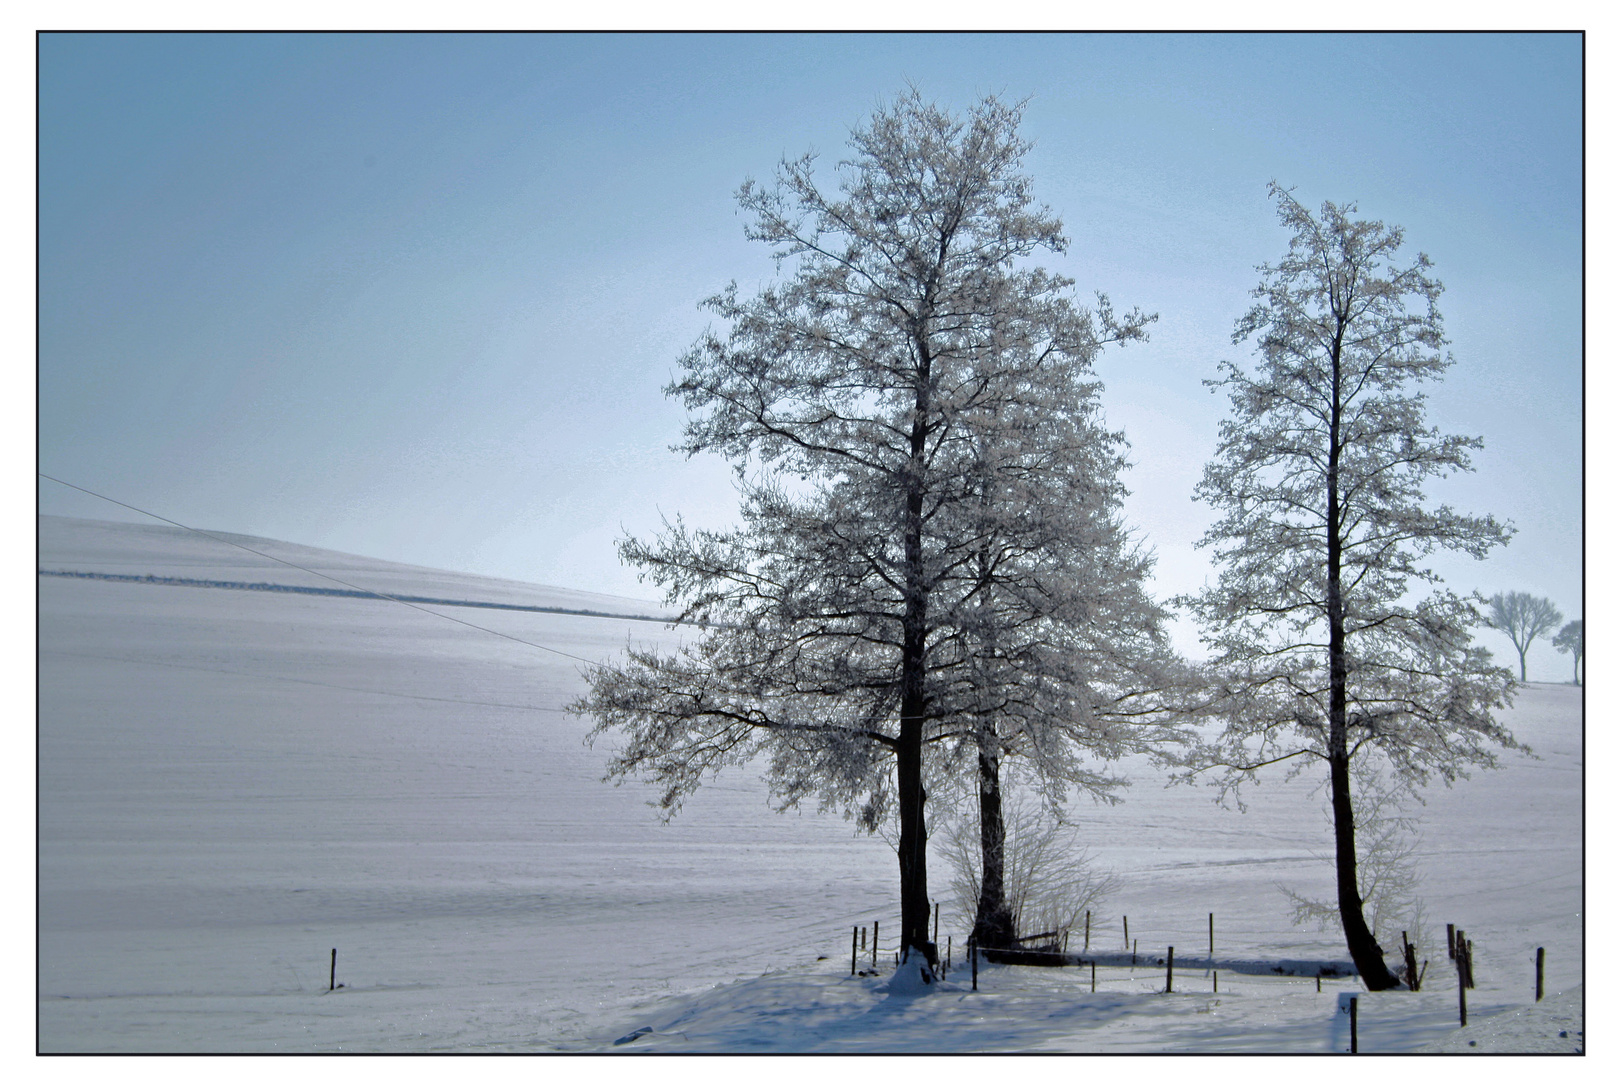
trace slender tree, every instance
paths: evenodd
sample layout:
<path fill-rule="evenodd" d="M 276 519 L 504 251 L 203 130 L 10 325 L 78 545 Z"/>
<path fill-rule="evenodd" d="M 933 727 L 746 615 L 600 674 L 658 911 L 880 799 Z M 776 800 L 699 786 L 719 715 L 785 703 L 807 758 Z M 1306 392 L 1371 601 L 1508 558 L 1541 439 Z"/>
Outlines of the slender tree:
<path fill-rule="evenodd" d="M 1565 624 L 1553 641 L 1554 646 L 1560 653 L 1573 654 L 1574 670 L 1574 680 L 1577 685 L 1581 685 L 1581 666 L 1584 656 L 1584 620 L 1576 619 Z"/>
<path fill-rule="evenodd" d="M 1520 682 L 1526 682 L 1526 654 L 1531 643 L 1557 626 L 1562 616 L 1549 599 L 1515 591 L 1495 594 L 1488 600 L 1489 608 L 1484 617 L 1484 624 L 1507 635 L 1518 652 L 1520 664 Z"/>
<path fill-rule="evenodd" d="M 1439 433 L 1427 425 L 1420 383 L 1437 380 L 1450 365 L 1428 258 L 1396 264 L 1402 230 L 1354 217 L 1355 207 L 1324 203 L 1318 218 L 1274 183 L 1270 189 L 1291 242 L 1281 262 L 1260 267 L 1255 306 L 1236 324 L 1234 343 L 1256 338 L 1259 354 L 1252 372 L 1228 360 L 1211 386 L 1228 391 L 1232 410 L 1196 494 L 1223 515 L 1203 537 L 1219 570 L 1217 583 L 1186 603 L 1199 618 L 1212 656 L 1208 714 L 1225 720 L 1220 735 L 1196 758 L 1190 774 L 1214 768 L 1226 791 L 1272 762 L 1325 763 L 1329 774 L 1339 918 L 1359 973 L 1371 991 L 1398 985 L 1365 921 L 1358 883 L 1351 763 L 1358 754 L 1380 753 L 1403 778 L 1417 783 L 1436 773 L 1449 783 L 1468 765 L 1495 764 L 1487 744 L 1518 745 L 1491 713 L 1508 701 L 1513 679 L 1469 639 L 1479 614 L 1420 562 L 1435 549 L 1461 550 L 1481 559 L 1511 531 L 1489 517 L 1467 517 L 1424 498 L 1424 481 L 1466 468 L 1480 440 Z"/>
<path fill-rule="evenodd" d="M 763 753 L 772 790 L 783 807 L 814 795 L 871 828 L 897 818 L 902 949 L 934 962 L 926 863 L 925 780 L 951 784 L 949 746 L 961 739 L 967 610 L 984 564 L 984 529 L 973 527 L 979 451 L 1001 415 L 1039 424 L 1043 405 L 1031 387 L 1074 400 L 1095 394 L 1088 367 L 1103 343 L 1141 337 L 1146 316 L 1116 318 L 1102 296 L 1093 314 L 1071 301 L 1072 281 L 1025 264 L 1029 256 L 1067 246 L 1056 216 L 1033 201 L 1017 130 L 1021 109 L 989 97 L 960 120 L 911 92 L 853 133 L 839 198 L 825 195 L 813 179 L 813 156 L 782 162 L 773 188 L 746 182 L 738 193 L 752 239 L 768 244 L 788 272 L 747 299 L 732 286 L 706 303 L 730 330 L 705 335 L 682 360 L 680 377 L 667 389 L 693 412 L 680 450 L 723 454 L 735 465 L 744 524 L 730 531 L 689 530 L 677 520 L 656 541 L 625 540 L 620 555 L 665 589 L 684 622 L 707 628 L 674 656 L 638 651 L 589 675 L 589 695 L 577 703 L 619 747 L 611 775 L 641 774 L 661 784 L 667 813 L 717 768 Z"/>
<path fill-rule="evenodd" d="M 1123 438 L 1100 427 L 1094 395 L 1077 396 L 1067 387 L 1030 384 L 1015 402 L 987 417 L 967 474 L 971 496 L 955 507 L 968 518 L 959 528 L 976 543 L 967 592 L 946 618 L 952 630 L 946 640 L 963 658 L 946 685 L 948 707 L 941 734 L 957 733 L 957 747 L 976 756 L 976 768 L 949 770 L 954 777 L 976 776 L 976 807 L 980 838 L 973 942 L 1002 949 L 1017 944 L 1015 905 L 1005 886 L 1004 762 L 1037 788 L 1053 810 L 1074 788 L 1109 802 L 1122 781 L 1093 767 L 1126 752 L 1159 752 L 1178 737 L 1159 710 L 1159 696 L 1176 672 L 1161 630 L 1163 613 L 1144 591 L 1152 560 L 1131 540 L 1121 520 Z"/>

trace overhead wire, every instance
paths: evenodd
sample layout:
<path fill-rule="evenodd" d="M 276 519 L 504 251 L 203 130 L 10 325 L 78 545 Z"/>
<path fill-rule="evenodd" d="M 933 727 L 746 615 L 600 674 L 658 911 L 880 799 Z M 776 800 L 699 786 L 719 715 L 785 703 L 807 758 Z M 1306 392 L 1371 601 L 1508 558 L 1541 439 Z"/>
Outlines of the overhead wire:
<path fill-rule="evenodd" d="M 391 601 L 412 609 L 539 650 L 561 656 L 594 667 L 603 667 L 601 663 L 558 649 L 543 645 L 461 619 L 407 601 L 395 596 L 358 585 L 233 541 L 204 530 L 198 529 L 38 471 L 38 476 L 72 489 L 165 523 L 248 552 L 261 557 L 378 598 Z"/>

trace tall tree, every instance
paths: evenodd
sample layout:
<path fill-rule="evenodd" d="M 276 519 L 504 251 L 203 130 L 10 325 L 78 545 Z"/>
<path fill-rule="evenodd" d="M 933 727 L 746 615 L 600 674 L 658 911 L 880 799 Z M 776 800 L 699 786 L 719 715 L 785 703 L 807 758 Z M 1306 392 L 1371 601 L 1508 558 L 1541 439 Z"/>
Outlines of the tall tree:
<path fill-rule="evenodd" d="M 1565 624 L 1553 641 L 1554 646 L 1560 653 L 1573 654 L 1574 670 L 1574 680 L 1577 685 L 1581 685 L 1581 666 L 1584 656 L 1584 620 L 1576 619 Z"/>
<path fill-rule="evenodd" d="M 1552 630 L 1563 617 L 1549 599 L 1515 591 L 1504 594 L 1495 594 L 1488 600 L 1489 608 L 1484 617 L 1484 624 L 1509 636 L 1518 653 L 1520 664 L 1520 682 L 1526 682 L 1526 652 L 1536 638 Z"/>
<path fill-rule="evenodd" d="M 760 753 L 769 757 L 768 781 L 783 806 L 815 794 L 871 827 L 897 817 L 902 949 L 933 962 L 926 863 L 925 778 L 951 767 L 943 748 L 957 739 L 964 646 L 961 617 L 984 551 L 982 530 L 971 528 L 975 455 L 998 415 L 1041 412 L 1027 390 L 1036 384 L 1072 398 L 1090 396 L 1089 366 L 1103 343 L 1141 337 L 1145 316 L 1116 318 L 1102 296 L 1094 314 L 1073 303 L 1071 280 L 1025 264 L 1030 255 L 1067 247 L 1057 217 L 1034 201 L 1021 162 L 1029 146 L 1016 135 L 1022 107 L 988 98 L 960 120 L 911 92 L 853 132 L 839 197 L 826 196 L 815 182 L 813 155 L 783 162 L 770 189 L 749 181 L 738 192 L 750 238 L 768 244 L 788 272 L 747 299 L 732 286 L 705 303 L 730 329 L 705 335 L 682 360 L 680 377 L 666 389 L 693 412 L 680 450 L 723 454 L 735 464 L 743 522 L 735 531 L 689 530 L 678 521 L 652 543 L 626 539 L 620 552 L 682 607 L 681 621 L 707 628 L 674 656 L 637 651 L 589 675 L 589 693 L 575 708 L 597 716 L 596 733 L 620 739 L 613 775 L 645 774 L 661 784 L 669 813 L 713 770 Z"/>
<path fill-rule="evenodd" d="M 1436 772 L 1449 784 L 1468 765 L 1494 765 L 1488 745 L 1517 746 L 1491 713 L 1508 701 L 1513 678 L 1470 642 L 1479 615 L 1421 563 L 1435 549 L 1461 550 L 1481 559 L 1511 531 L 1489 517 L 1467 517 L 1424 498 L 1424 481 L 1466 468 L 1480 440 L 1442 434 L 1427 425 L 1421 383 L 1437 380 L 1450 365 L 1428 257 L 1397 265 L 1402 230 L 1354 217 L 1355 207 L 1324 203 L 1318 218 L 1275 183 L 1270 189 L 1291 244 L 1279 264 L 1261 266 L 1255 306 L 1235 325 L 1234 344 L 1255 337 L 1259 353 L 1252 372 L 1228 360 L 1210 387 L 1227 389 L 1233 414 L 1221 424 L 1217 456 L 1207 465 L 1196 494 L 1223 515 L 1202 537 L 1219 570 L 1217 582 L 1187 603 L 1202 624 L 1215 688 L 1205 707 L 1225 720 L 1221 734 L 1196 761 L 1194 772 L 1215 768 L 1228 790 L 1270 763 L 1327 764 L 1333 822 L 1338 911 L 1350 953 L 1371 991 L 1397 986 L 1366 923 L 1359 891 L 1351 764 L 1358 754 L 1379 752 L 1404 779 L 1420 783 Z"/>

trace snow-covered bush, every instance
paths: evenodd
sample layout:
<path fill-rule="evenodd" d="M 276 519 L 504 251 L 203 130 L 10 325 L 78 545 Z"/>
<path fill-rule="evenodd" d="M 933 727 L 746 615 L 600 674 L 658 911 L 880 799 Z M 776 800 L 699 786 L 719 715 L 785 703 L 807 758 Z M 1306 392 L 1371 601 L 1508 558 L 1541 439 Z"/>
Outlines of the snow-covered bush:
<path fill-rule="evenodd" d="M 1101 902 L 1119 888 L 1115 875 L 1096 866 L 1094 858 L 1078 839 L 1078 827 L 1059 819 L 1038 802 L 1015 797 L 1005 816 L 1005 892 L 1019 938 L 1048 933 L 1060 935 L 1073 929 L 1091 909 L 1094 923 L 1099 920 Z M 953 896 L 970 926 L 978 907 L 982 852 L 977 816 L 964 814 L 945 825 L 937 839 L 937 848 L 951 868 Z"/>
<path fill-rule="evenodd" d="M 1403 932 L 1413 945 L 1420 962 L 1434 955 L 1424 904 L 1419 894 L 1423 880 L 1418 868 L 1419 831 L 1413 804 L 1421 801 L 1409 786 L 1375 768 L 1358 762 L 1352 769 L 1358 811 L 1357 838 L 1360 857 L 1357 867 L 1357 883 L 1369 929 L 1387 957 L 1404 958 Z M 1335 901 L 1311 899 L 1284 887 L 1283 891 L 1293 904 L 1293 925 L 1313 923 L 1325 931 L 1341 926 L 1339 907 Z M 1324 854 L 1323 861 L 1333 864 L 1332 854 Z M 1325 806 L 1324 813 L 1331 820 L 1331 809 Z"/>

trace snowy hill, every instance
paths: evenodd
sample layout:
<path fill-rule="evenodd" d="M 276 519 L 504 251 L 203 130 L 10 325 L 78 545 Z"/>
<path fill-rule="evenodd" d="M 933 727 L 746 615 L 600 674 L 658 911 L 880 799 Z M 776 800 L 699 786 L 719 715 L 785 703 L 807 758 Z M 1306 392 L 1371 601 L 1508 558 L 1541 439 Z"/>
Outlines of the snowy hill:
<path fill-rule="evenodd" d="M 850 925 L 879 919 L 887 942 L 896 918 L 894 854 L 881 839 L 858 837 L 838 818 L 772 813 L 757 782 L 741 772 L 705 788 L 671 826 L 659 825 L 644 789 L 600 784 L 608 748 L 582 745 L 589 722 L 561 711 L 581 690 L 580 662 L 610 657 L 629 640 L 674 644 L 677 635 L 658 622 L 491 609 L 445 609 L 506 639 L 384 601 L 221 588 L 178 588 L 97 578 L 39 577 L 39 1038 L 42 1051 L 599 1050 L 644 1025 L 653 1031 L 620 1049 L 975 1049 L 966 1027 L 948 1043 L 928 1042 L 923 1016 L 952 1007 L 944 996 L 920 1010 L 886 1010 L 874 980 L 848 979 Z M 1476 943 L 1475 1023 L 1528 1005 L 1534 947 L 1547 947 L 1549 993 L 1577 987 L 1581 971 L 1581 693 L 1575 687 L 1531 684 L 1507 722 L 1537 753 L 1428 797 L 1421 845 L 1435 990 L 1369 1009 L 1407 1009 L 1388 1048 L 1415 1049 L 1444 1036 L 1456 993 L 1444 970 L 1444 923 L 1464 925 Z M 1119 873 L 1123 888 L 1096 917 L 1097 947 L 1118 948 L 1123 914 L 1144 953 L 1201 954 L 1214 911 L 1217 955 L 1343 958 L 1335 935 L 1291 924 L 1278 884 L 1320 896 L 1331 890 L 1326 824 L 1308 781 L 1263 783 L 1245 815 L 1214 807 L 1205 789 L 1169 788 L 1138 760 L 1118 766 L 1135 783 L 1121 807 L 1073 806 L 1097 862 Z M 1019 1020 L 984 1048 L 1332 1050 L 1339 1035 L 1335 993 L 1351 985 L 1221 977 L 1226 1044 L 1212 1044 L 1214 995 L 1154 999 L 1163 970 L 1108 971 L 1089 1007 L 1077 974 L 987 968 L 975 1015 L 1009 1009 Z M 299 572 L 180 530 L 42 517 L 39 569 L 303 585 Z M 242 541 L 365 587 L 453 599 L 652 614 L 645 604 L 256 541 Z M 940 860 L 930 860 L 944 934 L 963 935 Z M 326 994 L 333 947 L 342 988 Z"/>

